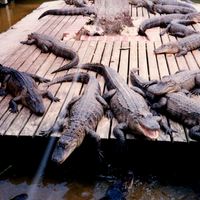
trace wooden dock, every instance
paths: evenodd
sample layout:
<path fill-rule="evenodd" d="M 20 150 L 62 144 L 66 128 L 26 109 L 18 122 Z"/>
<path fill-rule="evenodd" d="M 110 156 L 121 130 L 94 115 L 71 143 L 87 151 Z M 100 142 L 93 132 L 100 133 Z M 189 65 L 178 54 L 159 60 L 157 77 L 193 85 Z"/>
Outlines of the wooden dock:
<path fill-rule="evenodd" d="M 93 62 L 100 62 L 113 68 L 118 71 L 121 76 L 130 84 L 129 74 L 132 68 L 139 68 L 139 75 L 146 79 L 160 79 L 162 76 L 175 73 L 177 70 L 186 69 L 199 69 L 200 65 L 200 51 L 196 50 L 178 58 L 173 55 L 161 55 L 155 56 L 153 50 L 162 44 L 177 39 L 169 35 L 159 36 L 160 28 L 149 29 L 147 33 L 150 39 L 149 41 L 137 35 L 137 27 L 142 20 L 154 16 L 147 12 L 145 8 L 135 8 L 130 6 L 130 12 L 133 18 L 134 28 L 124 31 L 123 36 L 106 36 L 96 37 L 82 36 L 80 40 L 69 39 L 64 42 L 73 48 L 80 55 L 80 63 Z M 59 39 L 63 38 L 63 33 L 71 35 L 79 31 L 81 27 L 85 24 L 88 18 L 81 16 L 47 16 L 39 21 L 37 19 L 41 13 L 48 9 L 55 8 L 62 8 L 67 7 L 63 1 L 54 1 L 42 4 L 38 9 L 34 11 L 19 22 L 6 32 L 0 35 L 0 42 L 1 46 L 0 53 L 0 61 L 3 65 L 10 66 L 21 71 L 26 71 L 30 73 L 35 73 L 40 76 L 51 79 L 62 75 L 67 72 L 61 72 L 54 75 L 50 73 L 68 61 L 51 54 L 44 54 L 34 46 L 21 45 L 19 42 L 26 39 L 27 34 L 35 31 L 53 36 Z M 46 108 L 46 112 L 44 116 L 40 117 L 30 113 L 29 109 L 24 107 L 19 104 L 19 112 L 15 114 L 9 112 L 8 107 L 8 103 L 12 96 L 0 97 L 0 134 L 4 136 L 37 136 L 41 130 L 48 130 L 55 122 L 58 115 L 70 100 L 73 96 L 77 95 L 83 91 L 82 83 L 64 83 L 51 86 L 49 90 L 60 99 L 60 102 L 56 102 L 51 103 L 48 99 L 44 99 L 44 103 Z M 187 131 L 183 126 L 170 120 L 165 118 L 171 127 L 179 131 L 171 138 L 163 133 L 160 134 L 158 141 L 175 142 L 190 142 Z M 113 127 L 117 124 L 116 120 L 110 120 L 104 117 L 100 122 L 97 128 L 97 132 L 102 138 L 106 139 L 115 138 L 112 134 Z M 104 81 L 101 76 L 97 76 L 103 92 L 104 86 Z M 200 25 L 198 23 L 192 27 L 197 30 L 200 30 Z M 68 72 L 74 72 L 77 70 L 73 69 Z M 38 88 L 43 88 L 42 83 Z M 55 136 L 59 136 L 57 133 Z"/>

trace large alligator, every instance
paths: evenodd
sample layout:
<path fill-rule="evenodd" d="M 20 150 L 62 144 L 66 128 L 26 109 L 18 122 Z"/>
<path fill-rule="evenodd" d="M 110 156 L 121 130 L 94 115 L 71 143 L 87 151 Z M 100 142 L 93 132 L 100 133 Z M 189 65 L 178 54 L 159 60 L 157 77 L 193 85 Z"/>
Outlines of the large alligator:
<path fill-rule="evenodd" d="M 40 116 L 44 114 L 45 110 L 45 108 L 43 102 L 42 97 L 47 97 L 52 101 L 59 101 L 59 99 L 55 97 L 48 91 L 42 91 L 37 88 L 37 83 L 36 85 L 35 81 L 42 82 L 46 82 L 50 80 L 46 79 L 45 79 L 36 75 L 25 73 L 27 72 L 21 72 L 11 68 L 3 66 L 0 63 L 0 79 L 1 85 L 0 92 L 0 96 L 6 95 L 8 93 L 15 97 L 9 101 L 9 108 L 12 113 L 16 113 L 18 111 L 17 104 L 16 102 L 20 102 L 25 106 L 29 108 L 35 114 Z"/>
<path fill-rule="evenodd" d="M 152 0 L 153 3 L 163 5 L 173 5 L 178 6 L 189 7 L 194 9 L 194 6 L 192 4 L 180 1 L 174 0 Z"/>
<path fill-rule="evenodd" d="M 154 12 L 156 12 L 160 14 L 171 14 L 175 13 L 186 14 L 197 12 L 197 10 L 193 8 L 181 6 L 169 5 L 154 4 L 152 10 L 153 8 Z"/>
<path fill-rule="evenodd" d="M 113 131 L 113 133 L 118 140 L 123 144 L 125 142 L 125 138 L 124 131 L 128 131 L 128 133 L 132 134 L 145 136 L 147 138 L 152 139 L 156 139 L 159 135 L 160 127 L 159 123 L 161 120 L 161 118 L 157 116 L 153 116 L 149 109 L 149 108 L 144 98 L 138 93 L 129 88 L 129 87 L 124 80 L 116 71 L 109 67 L 107 67 L 101 64 L 96 63 L 92 64 L 86 63 L 88 64 L 82 64 L 80 68 L 96 72 L 100 74 L 104 77 L 108 91 L 108 93 L 104 94 L 104 98 L 110 103 L 110 107 L 113 114 L 117 120 L 119 124 L 117 124 Z"/>
<path fill-rule="evenodd" d="M 84 7 L 76 8 L 58 9 L 53 9 L 45 11 L 38 19 L 40 19 L 47 15 L 84 15 L 82 16 L 96 15 L 96 14 L 95 10 L 93 6 L 88 6 Z"/>
<path fill-rule="evenodd" d="M 171 93 L 167 94 L 163 97 L 157 102 L 153 104 L 153 108 L 162 111 L 166 114 L 167 113 L 170 117 L 186 126 L 191 129 L 189 131 L 189 136 L 193 139 L 200 141 L 200 105 L 198 100 L 190 97 L 185 94 L 186 93 L 181 92 L 177 92 L 175 93 Z"/>
<path fill-rule="evenodd" d="M 187 25 L 196 23 L 200 22 L 200 13 L 198 12 L 199 13 L 181 14 L 171 14 L 159 16 L 154 17 L 144 20 L 140 25 L 138 30 L 138 34 L 142 36 L 148 37 L 145 32 L 146 30 L 151 28 L 158 27 L 165 28 L 170 23 L 174 20 L 183 21 L 182 25 L 183 24 L 187 21 Z"/>
<path fill-rule="evenodd" d="M 104 99 L 100 95 L 100 87 L 98 82 L 96 78 L 86 73 L 80 73 L 78 74 L 68 74 L 64 76 L 64 77 L 54 81 L 53 84 L 60 82 L 69 81 L 76 81 L 85 83 L 89 83 L 84 91 L 83 95 L 75 97 L 69 102 L 64 112 L 59 118 L 63 118 L 63 116 L 68 118 L 67 122 L 67 126 L 63 129 L 61 137 L 58 141 L 55 149 L 52 156 L 52 160 L 58 164 L 62 164 L 75 149 L 81 145 L 86 135 L 92 136 L 92 138 L 96 139 L 99 145 L 100 138 L 95 132 L 95 128 L 102 117 L 104 112 L 104 108 L 108 110 L 108 105 Z M 42 135 L 47 135 L 55 131 L 60 124 L 56 124 L 50 129 L 46 131 L 41 132 Z"/>
<path fill-rule="evenodd" d="M 154 10 L 153 9 L 153 5 L 154 5 L 152 1 L 148 0 L 129 0 L 129 4 L 134 5 L 136 7 L 143 7 L 147 9 L 150 13 L 155 14 Z"/>
<path fill-rule="evenodd" d="M 87 6 L 87 2 L 83 0 L 64 0 L 66 4 L 73 5 L 75 5 L 77 7 L 86 7 Z"/>
<path fill-rule="evenodd" d="M 176 54 L 177 57 L 184 55 L 186 55 L 188 51 L 191 51 L 200 48 L 200 35 L 198 32 L 197 34 L 193 34 L 181 39 L 181 40 L 173 42 L 170 42 L 166 44 L 161 45 L 161 46 L 154 50 L 154 53 L 157 54 L 161 54 L 165 53 L 166 54 Z"/>
<path fill-rule="evenodd" d="M 132 70 L 130 75 L 130 79 L 133 86 L 136 86 L 145 91 L 146 95 L 151 97 L 160 96 L 162 96 L 168 93 L 177 92 L 182 90 L 186 90 L 189 91 L 196 88 L 200 88 L 200 70 L 187 70 L 179 71 L 172 75 L 165 76 L 159 81 L 156 80 L 150 81 L 143 80 L 140 76 L 135 73 L 135 70 Z"/>
<path fill-rule="evenodd" d="M 62 57 L 66 59 L 70 59 L 71 61 L 71 62 L 52 72 L 53 73 L 59 72 L 65 70 L 66 67 L 72 67 L 78 64 L 79 62 L 79 57 L 77 53 L 76 52 L 69 48 L 63 43 L 56 39 L 47 35 L 36 33 L 35 32 L 30 34 L 29 33 L 27 41 L 23 41 L 20 43 L 30 45 L 34 44 L 39 48 L 41 49 L 42 53 L 52 53 L 58 56 Z"/>
<path fill-rule="evenodd" d="M 179 37 L 184 37 L 194 34 L 199 32 L 195 30 L 187 27 L 186 25 L 186 21 L 184 24 L 184 25 L 180 23 L 177 22 L 179 21 L 172 21 L 160 34 L 162 37 L 165 33 L 169 33 L 171 35 Z"/>

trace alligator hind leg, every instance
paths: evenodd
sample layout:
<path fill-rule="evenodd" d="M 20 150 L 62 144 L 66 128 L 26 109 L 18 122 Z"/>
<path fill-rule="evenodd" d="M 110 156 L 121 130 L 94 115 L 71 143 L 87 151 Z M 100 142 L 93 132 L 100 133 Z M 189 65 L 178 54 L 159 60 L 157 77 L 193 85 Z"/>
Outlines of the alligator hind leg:
<path fill-rule="evenodd" d="M 60 99 L 56 97 L 53 96 L 51 92 L 46 90 L 47 91 L 40 91 L 43 97 L 46 97 L 52 101 L 56 102 L 60 101 Z"/>
<path fill-rule="evenodd" d="M 200 141 L 200 125 L 199 125 L 192 127 L 189 131 L 189 137 L 194 140 L 199 141 Z"/>
<path fill-rule="evenodd" d="M 21 96 L 21 95 L 14 98 L 11 100 L 10 99 L 9 106 L 9 110 L 13 113 L 14 113 L 18 112 L 17 103 L 16 102 L 21 100 Z"/>

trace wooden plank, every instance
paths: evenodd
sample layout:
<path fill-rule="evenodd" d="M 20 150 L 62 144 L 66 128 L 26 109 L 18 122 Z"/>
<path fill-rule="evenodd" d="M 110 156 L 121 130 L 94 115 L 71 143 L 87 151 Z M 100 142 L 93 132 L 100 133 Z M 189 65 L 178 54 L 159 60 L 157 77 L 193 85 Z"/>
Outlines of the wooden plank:
<path fill-rule="evenodd" d="M 187 141 L 186 138 L 185 132 L 183 126 L 178 123 L 173 121 L 170 119 L 168 119 L 169 125 L 170 123 L 171 128 L 177 131 L 177 133 L 173 133 L 173 138 L 171 138 L 173 142 L 174 141 L 179 142 L 183 142 Z M 174 74 L 179 68 L 178 63 L 175 58 L 175 56 L 171 54 L 172 55 L 165 55 L 167 63 L 169 70 L 169 74 Z M 167 37 L 167 35 L 161 36 L 163 44 L 169 42 L 169 39 L 173 40 L 174 37 L 171 36 Z M 179 64 L 182 62 L 180 61 L 184 61 L 184 57 L 182 60 L 179 60 Z"/>

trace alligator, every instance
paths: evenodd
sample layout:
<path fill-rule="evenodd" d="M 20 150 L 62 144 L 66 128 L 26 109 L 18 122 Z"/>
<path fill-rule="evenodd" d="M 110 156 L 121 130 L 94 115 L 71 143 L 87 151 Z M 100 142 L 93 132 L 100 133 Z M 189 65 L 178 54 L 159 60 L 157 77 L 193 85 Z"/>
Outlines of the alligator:
<path fill-rule="evenodd" d="M 155 11 L 153 9 L 153 2 L 149 0 L 129 0 L 129 4 L 134 5 L 136 7 L 143 7 L 147 9 L 150 13 L 155 14 Z"/>
<path fill-rule="evenodd" d="M 22 193 L 22 194 L 16 196 L 10 199 L 11 200 L 27 200 L 28 199 L 28 195 L 26 193 Z"/>
<path fill-rule="evenodd" d="M 144 36 L 148 38 L 147 34 L 144 32 L 148 29 L 156 27 L 166 28 L 168 24 L 172 22 L 174 20 L 183 21 L 182 24 L 184 24 L 184 22 L 187 22 L 187 25 L 196 23 L 200 22 L 200 13 L 198 12 L 199 13 L 181 14 L 171 14 L 159 16 L 153 17 L 149 19 L 144 20 L 140 25 L 138 30 L 138 34 L 142 36 Z"/>
<path fill-rule="evenodd" d="M 155 80 L 149 81 L 143 80 L 140 76 L 135 73 L 135 70 L 131 70 L 130 78 L 132 85 L 138 87 L 144 91 L 148 97 L 154 98 L 154 97 L 158 96 L 162 96 L 168 93 L 176 92 L 184 90 L 191 91 L 189 90 L 196 89 L 193 91 L 197 93 L 198 91 L 197 87 L 198 89 L 200 86 L 200 70 L 185 70 L 179 71 L 172 75 L 165 76 L 159 81 Z"/>
<path fill-rule="evenodd" d="M 108 188 L 106 192 L 106 195 L 102 198 L 99 200 L 125 200 L 127 199 L 129 190 L 132 188 L 133 182 L 133 174 L 132 172 L 128 172 L 122 179 L 116 181 L 111 185 Z"/>
<path fill-rule="evenodd" d="M 110 106 L 110 116 L 114 115 L 118 122 L 113 131 L 114 136 L 118 139 L 118 141 L 122 146 L 125 142 L 125 132 L 128 131 L 128 133 L 133 134 L 140 137 L 140 136 L 145 138 L 154 140 L 154 139 L 158 138 L 160 130 L 160 126 L 159 122 L 161 122 L 161 118 L 157 116 L 153 116 L 149 109 L 148 105 L 142 95 L 137 92 L 133 90 L 127 85 L 125 81 L 116 71 L 111 68 L 98 63 L 87 63 L 79 66 L 83 69 L 96 72 L 103 76 L 105 80 L 108 91 L 104 96 L 104 97 Z M 77 66 L 73 67 L 77 69 Z"/>
<path fill-rule="evenodd" d="M 20 101 L 23 105 L 27 107 L 34 113 L 39 116 L 43 115 L 45 111 L 45 108 L 43 102 L 42 97 L 48 97 L 51 101 L 55 101 L 56 102 L 60 100 L 56 97 L 52 97 L 54 96 L 48 91 L 42 91 L 37 88 L 37 83 L 36 85 L 35 81 L 42 82 L 46 82 L 50 80 L 43 78 L 36 75 L 30 74 L 25 72 L 21 72 L 11 68 L 7 67 L 4 66 L 0 64 L 0 79 L 1 85 L 0 92 L 0 96 L 4 96 L 8 93 L 15 97 L 9 101 L 9 108 L 12 113 L 16 113 L 18 111 L 17 104 L 18 103 L 15 103 Z"/>
<path fill-rule="evenodd" d="M 95 138 L 99 149 L 99 145 L 100 137 L 95 133 L 95 129 L 98 123 L 102 117 L 104 113 L 104 109 L 108 109 L 108 105 L 100 94 L 100 86 L 96 78 L 84 72 L 76 74 L 68 74 L 63 77 L 56 80 L 51 84 L 60 83 L 66 81 L 76 81 L 84 83 L 89 83 L 84 91 L 83 95 L 75 97 L 70 101 L 64 111 L 59 117 L 62 121 L 63 116 L 68 118 L 66 127 L 63 129 L 61 137 L 58 141 L 52 156 L 52 160 L 58 164 L 62 164 L 69 156 L 75 149 L 81 145 L 86 135 L 90 135 L 94 140 Z M 53 127 L 46 131 L 43 131 L 39 134 L 44 135 L 48 135 L 56 131 L 61 124 L 61 122 L 57 123 Z"/>
<path fill-rule="evenodd" d="M 186 14 L 197 12 L 197 10 L 193 8 L 181 6 L 169 5 L 154 4 L 152 8 L 154 11 L 155 12 L 159 13 L 160 14 L 171 14 L 175 13 Z"/>
<path fill-rule="evenodd" d="M 84 15 L 82 16 L 96 15 L 96 14 L 95 10 L 93 6 L 88 6 L 84 7 L 76 8 L 58 9 L 51 9 L 46 11 L 41 15 L 40 15 L 38 19 L 40 19 L 47 15 Z"/>
<path fill-rule="evenodd" d="M 166 44 L 161 45 L 161 46 L 154 50 L 154 53 L 157 54 L 164 54 L 162 53 L 169 54 L 175 54 L 176 57 L 182 56 L 187 54 L 188 51 L 191 51 L 200 48 L 200 35 L 198 32 L 197 34 L 193 34 L 181 39 L 181 40 L 173 42 L 170 42 Z"/>
<path fill-rule="evenodd" d="M 152 0 L 153 3 L 163 5 L 173 5 L 178 6 L 187 7 L 195 9 L 194 6 L 189 3 L 184 2 L 175 0 Z"/>
<path fill-rule="evenodd" d="M 65 68 L 69 66 L 71 67 L 78 64 L 79 62 L 79 58 L 78 54 L 71 49 L 66 46 L 65 44 L 54 38 L 47 35 L 41 34 L 35 32 L 30 34 L 29 33 L 27 41 L 23 41 L 20 43 L 30 45 L 34 44 L 39 48 L 40 48 L 42 53 L 52 53 L 58 56 L 62 57 L 66 59 L 70 59 L 71 61 L 71 62 L 52 72 L 53 73 L 59 72 L 65 70 Z"/>
<path fill-rule="evenodd" d="M 185 27 L 186 23 L 185 21 L 185 25 L 182 24 L 177 21 L 173 20 L 175 21 L 173 21 L 169 24 L 168 25 L 160 34 L 162 36 L 166 33 L 168 33 L 173 36 L 181 37 L 185 37 L 193 34 L 198 33 L 196 30 L 189 28 L 186 26 Z"/>
<path fill-rule="evenodd" d="M 87 2 L 83 0 L 64 0 L 66 4 L 73 5 L 75 5 L 77 7 L 86 7 L 87 6 Z"/>
<path fill-rule="evenodd" d="M 189 97 L 189 96 L 182 92 L 177 92 L 175 93 L 168 93 L 157 102 L 152 105 L 153 108 L 168 114 L 171 118 L 181 123 L 185 126 L 189 128 L 189 135 L 192 139 L 200 141 L 200 105 L 198 100 L 194 98 Z"/>

